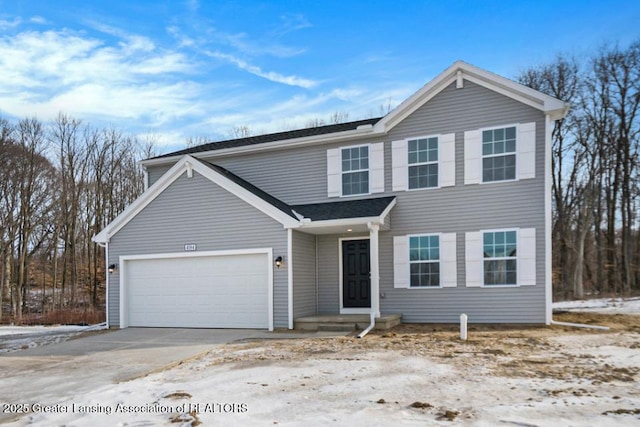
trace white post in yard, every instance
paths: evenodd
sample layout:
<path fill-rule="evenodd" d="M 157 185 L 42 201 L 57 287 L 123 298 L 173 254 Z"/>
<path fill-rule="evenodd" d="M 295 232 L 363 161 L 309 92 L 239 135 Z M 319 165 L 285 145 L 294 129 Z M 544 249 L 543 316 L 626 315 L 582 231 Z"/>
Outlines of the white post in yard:
<path fill-rule="evenodd" d="M 460 339 L 466 341 L 467 339 L 467 323 L 468 319 L 467 315 L 463 313 L 463 314 L 460 315 Z"/>

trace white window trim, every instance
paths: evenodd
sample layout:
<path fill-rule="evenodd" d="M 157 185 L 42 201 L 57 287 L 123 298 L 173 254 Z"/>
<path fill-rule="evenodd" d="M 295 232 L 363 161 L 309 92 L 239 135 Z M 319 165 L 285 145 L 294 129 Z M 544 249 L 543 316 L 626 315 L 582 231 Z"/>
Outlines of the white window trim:
<path fill-rule="evenodd" d="M 366 143 L 368 144 L 363 144 L 338 147 L 340 154 L 340 197 L 352 197 L 368 195 L 374 194 L 371 191 L 372 182 L 371 181 L 372 178 L 371 173 L 371 143 Z M 352 170 L 345 172 L 342 168 L 342 150 L 349 149 L 359 148 L 363 147 L 368 147 L 368 169 Z M 361 193 L 351 194 L 347 195 L 343 194 L 343 178 L 344 174 L 362 172 L 366 171 L 368 175 L 368 193 Z"/>
<path fill-rule="evenodd" d="M 407 289 L 442 289 L 442 274 L 443 264 L 442 260 L 441 251 L 442 233 L 419 233 L 417 234 L 412 234 L 406 235 L 407 242 L 407 246 L 409 250 L 407 263 L 407 267 L 409 270 L 409 281 Z M 411 286 L 411 267 L 410 250 L 411 252 L 410 241 L 411 237 L 430 237 L 433 236 L 438 236 L 438 241 L 439 257 L 437 261 L 427 261 L 413 262 L 416 263 L 433 263 L 437 262 L 439 265 L 439 286 Z"/>
<path fill-rule="evenodd" d="M 520 129 L 519 130 L 520 124 L 509 124 L 505 125 L 496 126 L 479 128 L 481 149 L 480 147 L 480 180 L 479 184 L 483 185 L 519 181 L 518 152 L 519 135 Z M 485 131 L 510 128 L 511 127 L 515 127 L 516 135 L 516 144 L 515 151 L 513 152 L 497 154 L 485 155 L 482 152 L 483 139 L 482 138 L 483 131 Z M 483 179 L 484 174 L 483 161 L 484 158 L 490 158 L 511 155 L 512 154 L 516 156 L 515 166 L 515 179 L 509 179 L 485 182 Z"/>
<path fill-rule="evenodd" d="M 438 134 L 436 135 L 423 136 L 406 138 L 404 141 L 406 142 L 406 149 L 405 154 L 407 158 L 407 165 L 405 173 L 406 173 L 407 179 L 406 191 L 414 191 L 433 190 L 441 188 L 441 176 L 440 178 L 441 170 L 440 172 L 441 164 L 441 144 L 442 134 Z M 438 160 L 436 161 L 429 162 L 409 163 L 408 157 L 409 151 L 409 141 L 413 141 L 423 139 L 428 139 L 431 138 L 437 138 L 437 142 Z M 413 166 L 429 165 L 434 164 L 438 165 L 437 183 L 438 185 L 433 187 L 429 187 L 409 188 L 409 168 Z"/>
<path fill-rule="evenodd" d="M 484 251 L 484 234 L 487 233 L 506 232 L 510 232 L 514 231 L 516 234 L 516 257 L 508 257 L 486 258 L 485 259 L 483 250 L 482 257 L 482 282 L 481 287 L 486 288 L 511 288 L 520 287 L 519 280 L 519 258 L 517 248 L 518 248 L 519 234 L 520 228 L 506 228 L 504 229 L 500 229 L 480 230 L 481 242 L 481 247 Z M 516 259 L 516 284 L 490 285 L 485 284 L 484 279 L 485 275 L 485 271 L 484 264 L 485 260 L 503 260 Z"/>

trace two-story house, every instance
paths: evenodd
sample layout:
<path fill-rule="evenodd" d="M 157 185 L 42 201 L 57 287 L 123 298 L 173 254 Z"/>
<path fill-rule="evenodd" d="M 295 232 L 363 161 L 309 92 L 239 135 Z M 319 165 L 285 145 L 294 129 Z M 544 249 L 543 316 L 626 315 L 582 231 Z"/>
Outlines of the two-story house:
<path fill-rule="evenodd" d="M 295 318 L 320 314 L 399 313 L 404 322 L 456 322 L 462 312 L 473 322 L 510 323 L 550 323 L 551 314 L 551 132 L 555 121 L 564 117 L 569 107 L 566 103 L 461 61 L 455 63 L 384 117 L 205 144 L 143 161 L 148 188 L 140 197 L 93 239 L 107 247 L 107 309 L 109 326 L 199 327 L 216 328 L 293 328 Z"/>

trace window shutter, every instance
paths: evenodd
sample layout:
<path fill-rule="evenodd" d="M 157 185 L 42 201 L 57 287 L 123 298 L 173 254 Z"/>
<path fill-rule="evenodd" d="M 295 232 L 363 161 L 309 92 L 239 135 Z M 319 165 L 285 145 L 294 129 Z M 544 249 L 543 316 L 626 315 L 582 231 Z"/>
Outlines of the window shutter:
<path fill-rule="evenodd" d="M 464 164 L 464 172 L 465 184 L 479 184 L 482 180 L 482 143 L 480 130 L 474 130 L 464 132 L 464 155 L 465 159 Z"/>
<path fill-rule="evenodd" d="M 519 285 L 524 286 L 536 285 L 536 256 L 535 258 L 536 249 L 535 228 L 528 228 L 518 230 L 517 249 L 517 280 Z"/>
<path fill-rule="evenodd" d="M 370 168 L 369 175 L 370 173 L 370 193 L 377 193 L 384 192 L 384 143 L 376 143 L 370 145 L 370 160 L 369 164 Z"/>
<path fill-rule="evenodd" d="M 440 135 L 439 159 L 440 159 L 438 168 L 439 174 L 439 185 L 442 187 L 451 186 L 455 186 L 455 133 Z"/>
<path fill-rule="evenodd" d="M 392 191 L 406 191 L 408 187 L 408 156 L 407 141 L 405 140 L 392 141 Z"/>
<path fill-rule="evenodd" d="M 482 232 L 467 232 L 465 235 L 465 252 L 466 274 L 466 287 L 481 287 L 484 282 L 483 273 L 484 275 L 483 256 Z"/>
<path fill-rule="evenodd" d="M 327 150 L 327 179 L 328 197 L 339 197 L 341 194 L 341 150 L 337 148 Z"/>
<path fill-rule="evenodd" d="M 521 124 L 518 127 L 518 132 L 516 144 L 517 156 L 517 167 L 518 179 L 522 179 L 535 178 L 535 132 L 536 122 Z"/>
<path fill-rule="evenodd" d="M 409 280 L 409 253 L 408 236 L 393 236 L 394 256 L 393 254 L 394 262 L 394 288 L 408 288 L 410 283 Z"/>
<path fill-rule="evenodd" d="M 456 240 L 456 233 L 444 233 L 440 235 L 441 279 L 441 283 L 442 287 L 457 287 L 457 263 Z"/>

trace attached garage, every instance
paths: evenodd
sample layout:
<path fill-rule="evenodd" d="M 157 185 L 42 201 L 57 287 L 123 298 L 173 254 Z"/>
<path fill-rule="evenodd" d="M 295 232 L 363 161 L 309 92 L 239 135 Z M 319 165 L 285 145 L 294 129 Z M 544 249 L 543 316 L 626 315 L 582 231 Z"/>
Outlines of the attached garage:
<path fill-rule="evenodd" d="M 120 258 L 121 271 L 120 314 L 120 327 L 175 327 L 198 328 L 250 328 L 273 329 L 272 311 L 273 277 L 271 248 L 236 251 L 221 251 L 135 256 L 124 256 Z"/>

